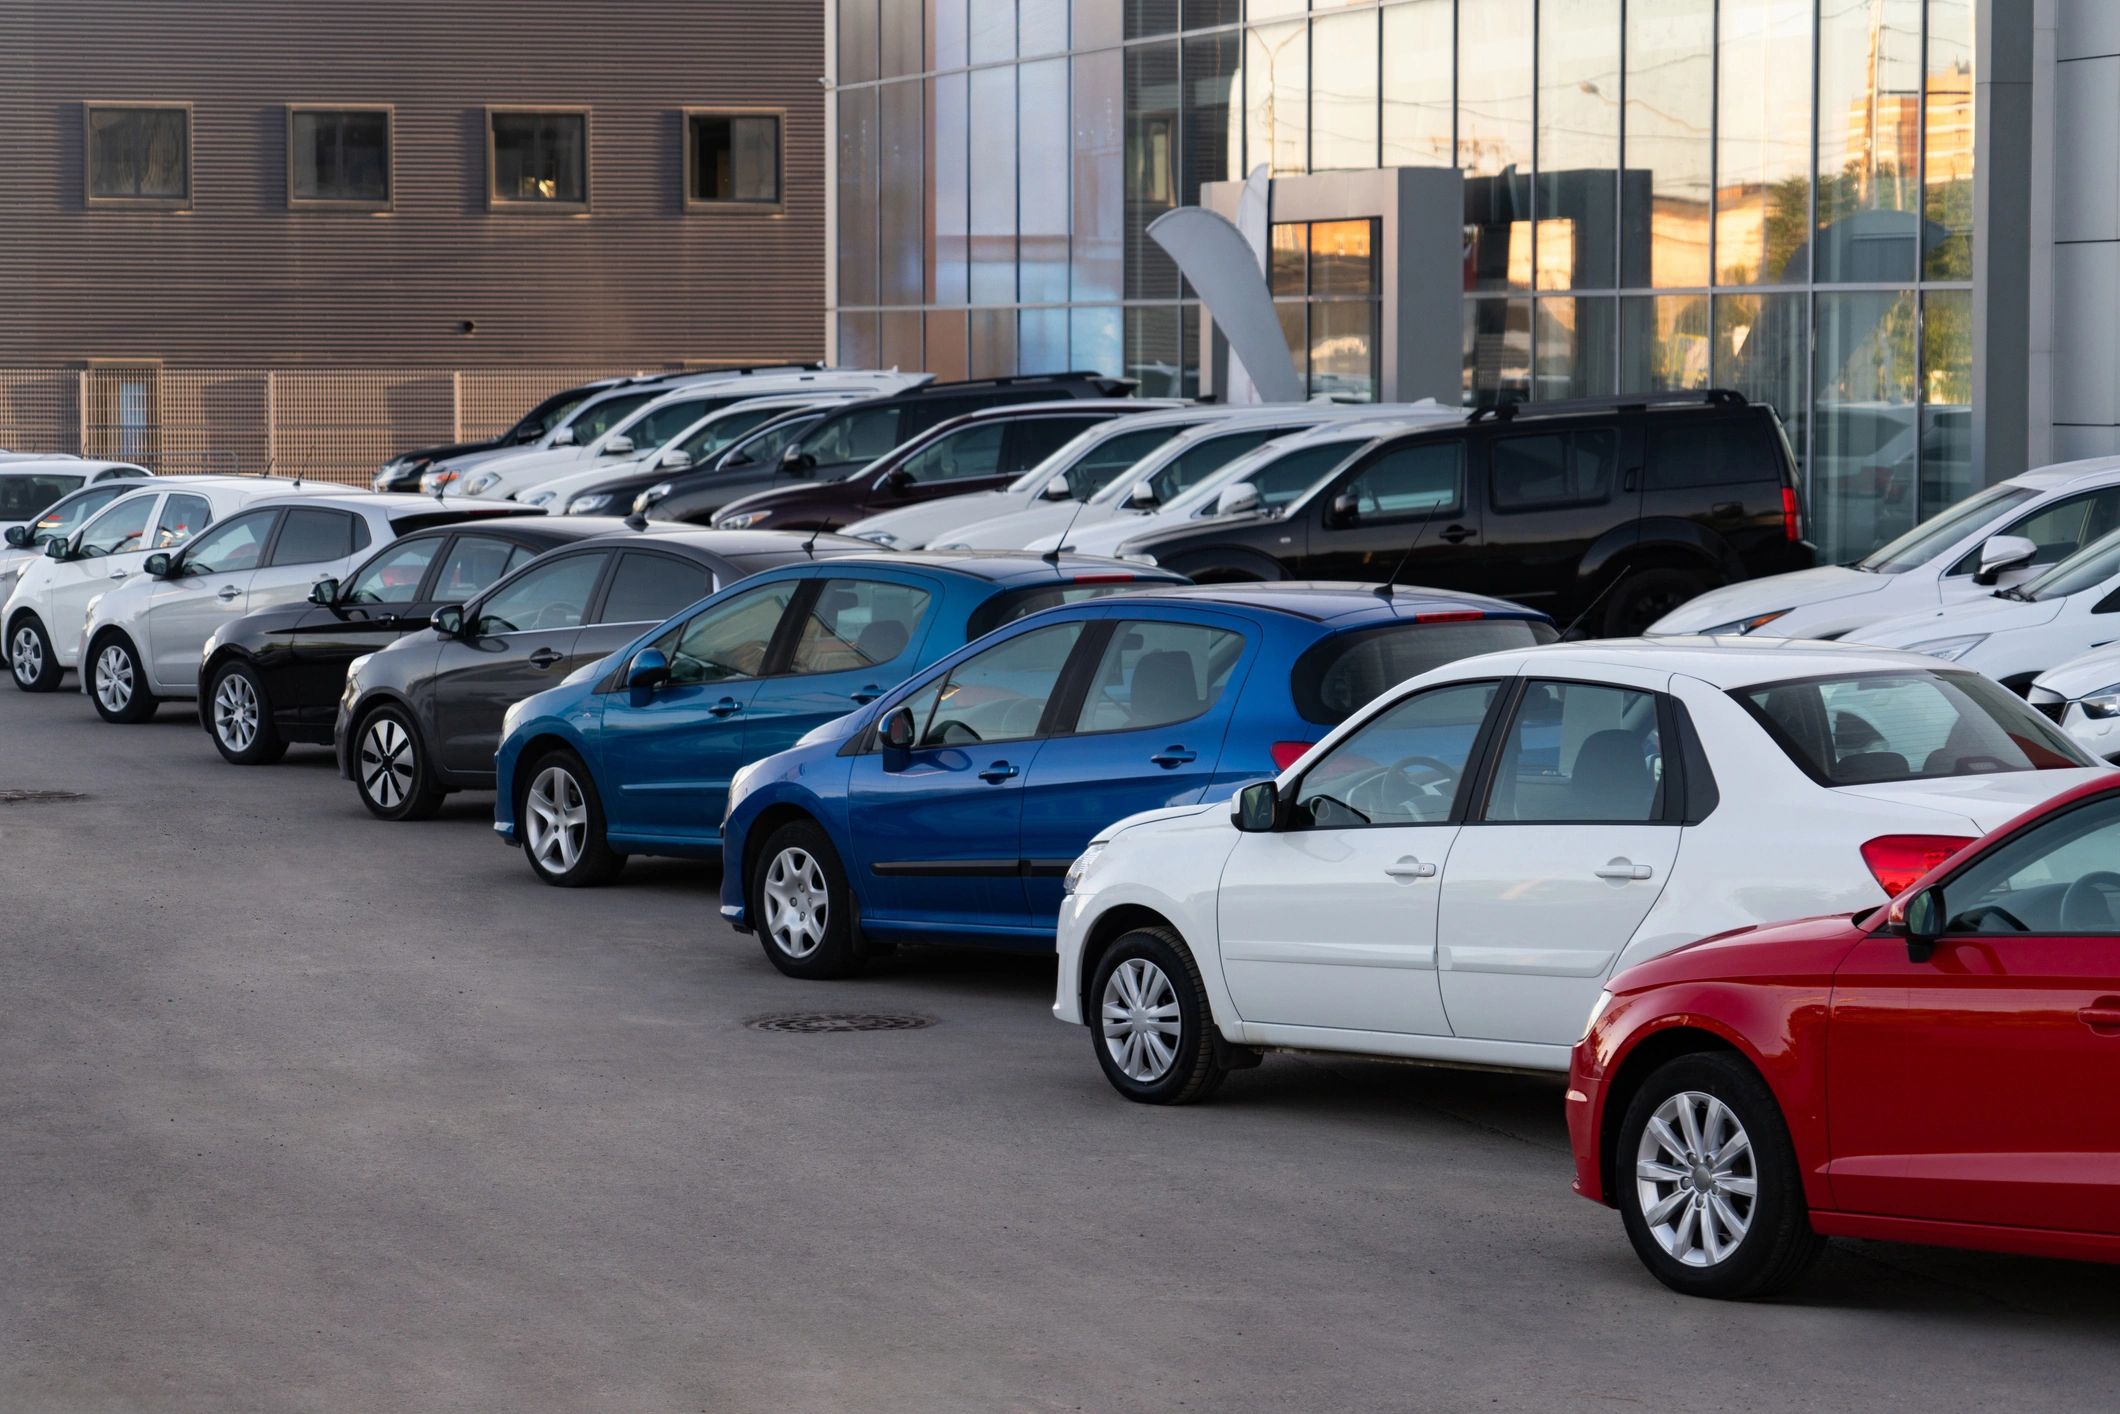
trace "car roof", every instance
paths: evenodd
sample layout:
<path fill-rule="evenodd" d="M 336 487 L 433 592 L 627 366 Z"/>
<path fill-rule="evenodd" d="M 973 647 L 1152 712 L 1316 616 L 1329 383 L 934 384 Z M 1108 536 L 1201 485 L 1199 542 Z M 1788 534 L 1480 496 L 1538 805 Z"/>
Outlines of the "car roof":
<path fill-rule="evenodd" d="M 1182 602 L 1272 612 L 1319 623 L 1345 626 L 1347 621 L 1419 618 L 1426 615 L 1478 613 L 1486 617 L 1550 621 L 1545 613 L 1489 596 L 1403 585 L 1393 586 L 1388 599 L 1374 583 L 1323 581 L 1287 581 L 1175 585 L 1108 597 L 1097 602 Z"/>
<path fill-rule="evenodd" d="M 2078 487 L 2120 483 L 2120 456 L 2103 456 L 2053 464 L 2012 475 L 2000 483 L 2025 487 L 2043 492 L 2071 489 Z"/>
<path fill-rule="evenodd" d="M 755 530 L 718 529 L 671 521 L 651 521 L 637 528 L 619 517 L 554 517 L 585 523 L 602 522 L 609 537 L 630 542 L 651 541 L 657 544 L 681 547 L 728 559 L 786 554 L 800 551 L 805 544 L 836 552 L 853 549 L 872 550 L 874 543 L 829 533 L 812 536 L 807 532 L 763 529 Z"/>
<path fill-rule="evenodd" d="M 1767 639 L 1733 636 L 1672 636 L 1653 639 L 1612 639 L 1557 643 L 1509 652 L 1530 672 L 1566 671 L 1570 666 L 1603 666 L 1678 673 L 1703 680 L 1718 688 L 1731 689 L 1798 679 L 1878 672 L 1944 672 L 1948 665 L 1929 655 L 1842 642 Z"/>
<path fill-rule="evenodd" d="M 348 489 L 340 491 L 321 491 L 284 497 L 286 503 L 312 507 L 318 506 L 356 511 L 381 511 L 392 520 L 445 512 L 455 518 L 472 519 L 540 514 L 535 508 L 502 502 L 483 504 L 466 500 L 451 503 L 437 502 L 434 498 L 406 492 L 377 492 Z"/>
<path fill-rule="evenodd" d="M 0 460 L 0 475 L 26 475 L 57 471 L 88 474 L 115 468 L 136 470 L 144 477 L 153 477 L 153 472 L 128 461 L 84 458 L 71 454 L 13 454 Z"/>
<path fill-rule="evenodd" d="M 1131 412 L 1160 404 L 1132 398 L 1086 398 L 1001 404 L 971 410 L 955 416 L 940 424 L 937 428 L 956 428 L 981 421 L 1027 417 L 1080 415 L 1085 412 L 1108 411 Z"/>
<path fill-rule="evenodd" d="M 1177 584 L 1179 577 L 1140 563 L 1097 556 L 1063 553 L 1050 560 L 1043 554 L 1026 550 L 946 550 L 880 551 L 873 542 L 857 541 L 866 553 L 849 556 L 848 561 L 938 570 L 1002 584 L 1053 582 L 1109 582 L 1119 577 L 1151 584 Z"/>

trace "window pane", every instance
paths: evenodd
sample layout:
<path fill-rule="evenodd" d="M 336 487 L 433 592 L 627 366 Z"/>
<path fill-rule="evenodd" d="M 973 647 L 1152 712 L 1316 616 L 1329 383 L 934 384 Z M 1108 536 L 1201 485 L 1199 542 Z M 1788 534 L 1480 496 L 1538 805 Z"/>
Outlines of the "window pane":
<path fill-rule="evenodd" d="M 958 311 L 930 312 L 925 317 L 925 367 L 939 381 L 960 381 L 969 377 L 969 355 L 966 314 Z"/>
<path fill-rule="evenodd" d="M 704 611 L 673 632 L 664 634 L 655 645 L 663 650 L 670 663 L 672 685 L 700 684 L 755 677 L 762 669 L 775 632 L 797 586 L 790 582 L 770 585 L 732 597 Z"/>
<path fill-rule="evenodd" d="M 1241 145 L 1243 133 L 1241 98 L 1242 35 L 1234 30 L 1188 39 L 1183 46 L 1184 107 L 1183 120 L 1183 165 L 1180 194 L 1182 204 L 1197 205 L 1202 184 L 1244 178 Z"/>
<path fill-rule="evenodd" d="M 1017 299 L 1017 127 L 1016 68 L 976 70 L 969 75 L 971 128 L 979 137 L 970 147 L 970 298 L 974 304 L 1012 302 Z"/>
<path fill-rule="evenodd" d="M 572 555 L 531 568 L 500 588 L 480 606 L 475 632 L 480 635 L 577 627 L 584 621 L 590 596 L 603 570 L 606 555 L 598 553 Z"/>
<path fill-rule="evenodd" d="M 299 200 L 385 202 L 389 200 L 389 116 L 381 111 L 330 112 L 295 111 L 291 123 L 292 195 Z"/>
<path fill-rule="evenodd" d="M 864 82 L 878 77 L 879 21 L 878 0 L 840 0 L 838 8 L 839 24 L 838 47 L 838 81 L 844 84 Z"/>
<path fill-rule="evenodd" d="M 1068 344 L 1069 312 L 1065 307 L 1020 310 L 1018 325 L 1017 371 L 1025 374 L 1062 372 L 1071 370 Z"/>
<path fill-rule="evenodd" d="M 1716 297 L 1712 381 L 1715 386 L 1734 388 L 1751 400 L 1771 405 L 1782 419 L 1799 462 L 1803 459 L 1810 401 L 1808 389 L 1809 339 L 1805 296 L 1799 293 L 1755 296 L 1720 296 Z M 1815 479 L 1808 499 L 1816 506 Z"/>
<path fill-rule="evenodd" d="M 841 314 L 839 321 L 838 365 L 847 368 L 872 368 L 880 366 L 880 331 L 877 314 L 872 313 Z"/>
<path fill-rule="evenodd" d="M 931 597 L 916 587 L 869 580 L 831 579 L 822 586 L 797 636 L 789 671 L 797 674 L 854 671 L 893 662 L 909 649 Z"/>
<path fill-rule="evenodd" d="M 967 0 L 926 0 L 927 16 L 927 67 L 933 70 L 942 70 L 962 67 L 967 62 L 968 48 L 967 28 L 968 20 Z"/>
<path fill-rule="evenodd" d="M 879 317 L 881 345 L 880 365 L 887 368 L 916 369 L 923 367 L 922 330 L 922 314 L 916 310 L 884 311 Z"/>
<path fill-rule="evenodd" d="M 1130 39 L 1157 36 L 1174 32 L 1178 26 L 1178 0 L 1108 0 L 1113 6 L 1123 6 L 1125 21 L 1125 38 Z M 1107 0 L 1095 0 L 1099 7 Z"/>
<path fill-rule="evenodd" d="M 1820 782 L 1833 786 L 1963 775 L 1978 772 L 2066 769 L 2088 764 L 2079 748 L 2007 688 L 1972 673 L 1905 672 L 1771 684 L 1734 693 L 1795 763 Z"/>
<path fill-rule="evenodd" d="M 2116 897 L 2107 883 L 2091 876 L 2108 875 L 2113 858 L 2120 857 L 2120 805 L 2104 800 L 2061 814 L 1982 857 L 1951 883 L 1946 933 L 2064 934 L 2072 937 L 2120 934 L 2120 914 L 2115 911 Z"/>
<path fill-rule="evenodd" d="M 1015 311 L 1011 309 L 974 309 L 969 315 L 969 376 L 975 378 L 1012 376 L 1017 372 L 1015 342 L 1016 326 Z"/>
<path fill-rule="evenodd" d="M 1566 434 L 1540 434 L 1497 438 L 1493 444 L 1491 494 L 1494 508 L 1504 512 L 1542 507 L 1600 503 L 1610 497 L 1618 451 L 1616 435 L 1607 429 Z"/>
<path fill-rule="evenodd" d="M 1182 385 L 1182 357 L 1178 306 L 1130 306 L 1124 310 L 1125 332 L 1125 376 L 1139 381 L 1138 395 L 1145 397 L 1179 396 Z"/>
<path fill-rule="evenodd" d="M 235 572 L 255 569 L 259 564 L 265 543 L 276 517 L 276 512 L 263 511 L 236 517 L 222 523 L 198 538 L 185 554 L 182 564 L 186 574 L 201 574 Z M 113 553 L 134 548 L 132 543 L 117 546 Z"/>
<path fill-rule="evenodd" d="M 659 554 L 627 553 L 621 556 L 597 621 L 608 624 L 659 622 L 713 591 L 711 577 L 703 567 L 691 562 Z"/>
<path fill-rule="evenodd" d="M 1156 504 L 1167 504 L 1182 493 L 1199 484 L 1241 455 L 1294 429 L 1284 428 L 1254 428 L 1206 439 L 1179 452 L 1148 479 Z"/>
<path fill-rule="evenodd" d="M 1379 292 L 1375 261 L 1376 223 L 1372 219 L 1315 223 L 1310 226 L 1310 294 L 1320 297 L 1376 296 Z"/>
<path fill-rule="evenodd" d="M 1354 401 L 1374 401 L 1377 395 L 1376 304 L 1368 300 L 1317 301 L 1309 307 L 1309 393 Z"/>
<path fill-rule="evenodd" d="M 884 84 L 879 91 L 880 160 L 878 213 L 881 266 L 878 304 L 916 305 L 924 302 L 924 188 L 925 132 L 923 121 L 924 86 L 918 82 Z"/>
<path fill-rule="evenodd" d="M 1173 43 L 1129 47 L 1124 52 L 1125 149 L 1125 298 L 1176 298 L 1180 287 L 1175 267 L 1166 254 L 1144 234 L 1149 223 L 1178 204 L 1178 45 Z"/>
<path fill-rule="evenodd" d="M 138 198 L 179 201 L 189 196 L 189 115 L 179 108 L 97 108 L 88 110 L 89 195 L 101 198 Z"/>
<path fill-rule="evenodd" d="M 1465 0 L 1459 14 L 1458 165 L 1466 172 L 1466 226 L 1476 289 L 1528 288 L 1530 282 L 1529 179 L 1533 158 L 1533 8 L 1531 0 Z"/>
<path fill-rule="evenodd" d="M 1834 564 L 1858 556 L 1909 529 L 1916 519 L 1915 303 L 1912 291 L 1820 295 L 1816 297 L 1815 425 L 1810 497 L 1824 560 Z"/>
<path fill-rule="evenodd" d="M 1705 296 L 1645 296 L 1620 299 L 1620 362 L 1617 386 L 1631 392 L 1700 389 L 1708 387 L 1710 370 L 1709 301 Z"/>
<path fill-rule="evenodd" d="M 1451 166 L 1454 159 L 1453 0 L 1414 0 L 1382 10 L 1382 162 L 1384 166 Z"/>
<path fill-rule="evenodd" d="M 1366 169 L 1378 166 L 1379 114 L 1379 47 L 1377 14 L 1367 11 L 1317 19 L 1313 28 L 1314 64 L 1311 169 L 1315 171 Z"/>
<path fill-rule="evenodd" d="M 1464 658 L 1551 642 L 1558 636 L 1551 626 L 1524 619 L 1489 618 L 1479 621 L 1420 625 L 1407 621 L 1388 627 L 1336 635 L 1306 651 L 1298 661 L 1291 683 L 1297 706 L 1306 719 L 1328 726 L 1337 725 L 1391 688 L 1433 669 Z M 1470 746 L 1469 735 L 1455 747 L 1459 752 Z M 1487 693 L 1477 698 L 1483 711 Z"/>
<path fill-rule="evenodd" d="M 1305 774 L 1297 790 L 1296 819 L 1317 829 L 1438 823 L 1447 820 L 1476 737 L 1497 691 L 1494 683 L 1468 683 L 1421 692 L 1381 712 L 1340 742 Z"/>
<path fill-rule="evenodd" d="M 1658 742 L 1656 701 L 1651 694 L 1588 684 L 1534 682 L 1527 687 L 1504 741 L 1483 818 L 1495 821 L 1644 823 L 1662 817 L 1662 764 Z"/>
<path fill-rule="evenodd" d="M 838 298 L 843 305 L 871 305 L 877 303 L 880 202 L 878 183 L 878 90 L 867 88 L 841 91 L 838 104 Z"/>
<path fill-rule="evenodd" d="M 1035 737 L 1046 707 L 1083 625 L 1075 622 L 1034 630 L 978 653 L 952 670 L 943 683 L 910 699 L 922 746 L 985 743 L 989 744 Z"/>
<path fill-rule="evenodd" d="M 177 548 L 187 543 L 210 524 L 212 517 L 211 504 L 203 497 L 187 494 L 172 494 L 166 497 L 158 517 L 152 548 L 160 550 Z"/>
<path fill-rule="evenodd" d="M 586 117 L 580 113 L 491 113 L 494 160 L 493 198 L 500 203 L 579 203 L 586 200 Z"/>
<path fill-rule="evenodd" d="M 1073 60 L 1072 267 L 1071 298 L 1078 300 L 1115 300 L 1121 298 L 1127 191 L 1125 179 L 1126 140 L 1123 119 L 1124 57 L 1117 50 L 1079 55 Z"/>
<path fill-rule="evenodd" d="M 1610 289 L 1616 277 L 1617 191 L 1619 154 L 1620 10 L 1618 0 L 1547 0 L 1539 15 L 1538 175 L 1536 253 L 1537 283 L 1542 289 Z"/>
<path fill-rule="evenodd" d="M 1929 0 L 1926 74 L 1924 212 L 1927 221 L 1947 234 L 1927 233 L 1922 275 L 1933 280 L 1971 280 L 1973 254 L 1974 106 L 1973 0 Z"/>
<path fill-rule="evenodd" d="M 1038 3 L 1034 1 L 1020 5 L 1018 16 L 1018 52 L 1027 57 L 1066 52 L 1070 42 L 1069 5 L 1065 3 Z"/>
<path fill-rule="evenodd" d="M 1236 23 L 1241 17 L 1241 0 L 1183 0 L 1182 12 L 1184 28 L 1189 30 Z M 1148 8 L 1153 8 L 1159 0 L 1141 0 Z"/>
<path fill-rule="evenodd" d="M 1929 291 L 1922 296 L 1922 379 L 1920 515 L 1931 515 L 1975 490 L 1971 435 L 1972 295 L 1967 291 Z"/>
<path fill-rule="evenodd" d="M 1531 301 L 1527 299 L 1488 299 L 1464 301 L 1463 380 L 1464 400 L 1467 405 L 1490 405 L 1506 399 L 1525 400 L 1531 396 Z"/>
<path fill-rule="evenodd" d="M 1069 132 L 1062 116 L 1068 112 L 1069 66 L 1065 58 L 1021 65 L 1019 70 L 1021 155 L 1019 175 L 1020 261 L 1020 299 L 1026 302 L 1063 302 L 1069 298 L 1070 211 Z"/>
<path fill-rule="evenodd" d="M 1919 89 L 1922 0 L 1843 0 L 1820 9 L 1818 44 L 1818 129 L 1815 274 L 1818 281 L 1897 282 L 1915 277 L 1919 234 L 1916 195 L 1921 121 Z"/>
<path fill-rule="evenodd" d="M 779 118 L 769 115 L 692 115 L 694 166 L 688 195 L 695 201 L 776 202 L 780 201 Z M 917 132 L 917 105 L 913 113 Z"/>
<path fill-rule="evenodd" d="M 1362 520 L 1402 517 L 1430 517 L 1455 511 L 1462 501 L 1463 445 L 1455 439 L 1416 443 L 1386 450 L 1341 489 L 1334 500 L 1344 502 L 1351 498 L 1355 515 Z"/>
<path fill-rule="evenodd" d="M 880 27 L 880 76 L 887 78 L 917 73 L 926 67 L 923 41 L 922 0 L 882 0 Z"/>
<path fill-rule="evenodd" d="M 1809 113 L 1813 0 L 1722 0 L 1719 19 L 1716 242 L 1716 279 L 1721 284 L 1764 284 L 1803 279 L 1805 271 L 1789 269 L 1789 261 L 1808 243 L 1810 191 L 1809 143 L 1803 118 Z"/>
<path fill-rule="evenodd" d="M 369 561 L 341 595 L 341 603 L 351 605 L 408 604 L 414 602 L 427 568 L 444 543 L 439 536 L 403 542 L 391 547 Z"/>
<path fill-rule="evenodd" d="M 444 562 L 433 591 L 436 601 L 443 603 L 462 603 L 498 582 L 501 577 L 524 562 L 530 552 L 507 542 L 481 536 L 459 536 Z"/>
<path fill-rule="evenodd" d="M 1092 678 L 1074 729 L 1079 732 L 1140 730 L 1188 721 L 1205 713 L 1219 701 L 1246 642 L 1241 634 L 1200 625 L 1143 621 L 1118 622 Z"/>
<path fill-rule="evenodd" d="M 1115 376 L 1122 374 L 1126 366 L 1122 313 L 1119 308 L 1078 306 L 1069 310 L 1070 361 L 1077 370 L 1093 371 Z"/>
<path fill-rule="evenodd" d="M 1644 420 L 1644 483 L 1648 491 L 1778 481 L 1777 449 L 1753 422 L 1680 412 L 1661 412 Z"/>
<path fill-rule="evenodd" d="M 1545 298 L 1536 302 L 1535 355 L 1537 397 L 1550 398 L 1605 396 L 1621 391 L 1615 382 L 1614 352 L 1616 304 L 1610 297 Z M 1637 385 L 1628 384 L 1626 392 L 1641 391 Z"/>
<path fill-rule="evenodd" d="M 287 512 L 272 552 L 271 563 L 276 566 L 312 564 L 345 558 L 353 553 L 354 518 L 344 512 L 314 509 L 292 509 Z"/>
<path fill-rule="evenodd" d="M 899 468 L 915 482 L 936 482 L 995 475 L 1000 466 L 1001 451 L 1006 435 L 1006 423 L 993 421 L 947 434 L 906 459 Z"/>
<path fill-rule="evenodd" d="M 1705 286 L 1709 275 L 1709 218 L 1712 171 L 1715 0 L 1629 0 L 1626 10 L 1622 284 L 1629 286 Z"/>
<path fill-rule="evenodd" d="M 1308 251 L 1311 228 L 1308 223 L 1278 223 L 1269 228 L 1268 276 L 1271 293 L 1276 296 L 1302 297 L 1308 292 Z"/>
<path fill-rule="evenodd" d="M 927 282 L 930 302 L 941 304 L 963 304 L 968 300 L 969 238 L 968 76 L 960 74 L 927 82 L 927 159 L 930 166 L 927 261 Z"/>
<path fill-rule="evenodd" d="M 1308 25 L 1301 21 L 1252 29 L 1247 34 L 1245 89 L 1246 117 L 1246 163 L 1252 167 L 1268 163 L 1272 175 L 1300 174 L 1308 171 Z"/>
<path fill-rule="evenodd" d="M 1017 57 L 1016 0 L 969 0 L 969 61 L 976 64 L 1009 60 Z"/>
<path fill-rule="evenodd" d="M 154 507 L 154 497 L 150 494 L 118 502 L 88 524 L 74 552 L 85 558 L 91 558 L 138 551 L 145 547 L 150 514 Z"/>

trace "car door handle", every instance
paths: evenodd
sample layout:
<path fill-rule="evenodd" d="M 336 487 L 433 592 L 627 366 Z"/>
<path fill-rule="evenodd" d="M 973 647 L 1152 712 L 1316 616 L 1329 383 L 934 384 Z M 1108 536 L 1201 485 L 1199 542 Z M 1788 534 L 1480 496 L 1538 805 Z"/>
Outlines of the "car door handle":
<path fill-rule="evenodd" d="M 242 591 L 232 585 L 222 587 L 218 592 L 216 597 L 225 602 L 238 598 Z"/>
<path fill-rule="evenodd" d="M 117 569 L 110 572 L 109 578 L 113 580 L 122 580 L 128 577 L 128 572 L 121 569 Z"/>
<path fill-rule="evenodd" d="M 882 694 L 883 688 L 872 684 L 861 687 L 848 695 L 857 704 L 864 705 L 874 700 Z"/>
<path fill-rule="evenodd" d="M 1651 866 L 1634 864 L 1624 859 L 1615 859 L 1594 871 L 1596 876 L 1602 879 L 1618 881 L 1637 881 L 1650 879 L 1654 872 Z"/>
<path fill-rule="evenodd" d="M 1004 761 L 997 761 L 978 773 L 981 780 L 997 784 L 1017 776 L 1019 770 L 1011 764 Z"/>
<path fill-rule="evenodd" d="M 1439 532 L 1438 538 L 1442 540 L 1453 544 L 1460 543 L 1471 538 L 1477 533 L 1473 530 L 1460 524 L 1454 524 Z"/>
<path fill-rule="evenodd" d="M 1175 745 L 1151 756 L 1150 760 L 1159 766 L 1168 769 L 1192 762 L 1197 759 L 1197 754 L 1181 745 Z"/>
<path fill-rule="evenodd" d="M 718 717 L 726 717 L 739 713 L 743 710 L 743 703 L 731 697 L 724 697 L 707 707 L 708 714 Z"/>
<path fill-rule="evenodd" d="M 1433 877 L 1437 874 L 1437 866 L 1433 863 L 1421 861 L 1411 856 L 1406 856 L 1385 867 L 1384 872 L 1387 876 L 1404 881 Z"/>
<path fill-rule="evenodd" d="M 2108 997 L 2100 999 L 2095 1003 L 2078 1011 L 2078 1019 L 2095 1032 L 2102 1035 L 2120 1036 L 2120 998 Z"/>
<path fill-rule="evenodd" d="M 538 668 L 545 669 L 561 661 L 562 655 L 547 646 L 537 650 L 530 655 L 528 659 L 529 663 Z"/>

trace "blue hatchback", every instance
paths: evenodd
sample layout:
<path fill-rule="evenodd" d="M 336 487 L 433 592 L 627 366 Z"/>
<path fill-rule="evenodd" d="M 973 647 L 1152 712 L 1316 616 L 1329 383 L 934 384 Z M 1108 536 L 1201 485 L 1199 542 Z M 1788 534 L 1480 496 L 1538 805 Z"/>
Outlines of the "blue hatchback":
<path fill-rule="evenodd" d="M 740 929 L 757 931 L 771 961 L 790 976 L 829 977 L 855 971 L 869 951 L 903 937 L 1049 948 L 1068 867 L 1100 828 L 1139 811 L 1197 803 L 1278 771 L 1363 704 L 1399 681 L 1466 656 L 1550 641 L 1557 635 L 1545 615 L 1494 599 L 1411 589 L 1282 583 L 1215 585 L 1136 593 L 1052 609 L 991 632 L 869 705 L 736 776 L 724 825 L 723 915 Z"/>
<path fill-rule="evenodd" d="M 632 853 L 718 858 L 727 787 L 738 767 L 788 748 L 817 728 L 880 697 L 912 673 L 979 636 L 1041 609 L 1183 580 L 1151 567 L 1089 557 L 934 552 L 845 556 L 773 569 L 736 582 L 554 688 L 523 699 L 508 709 L 496 758 L 495 828 L 506 842 L 523 844 L 532 870 L 546 882 L 569 886 L 609 881 Z"/>

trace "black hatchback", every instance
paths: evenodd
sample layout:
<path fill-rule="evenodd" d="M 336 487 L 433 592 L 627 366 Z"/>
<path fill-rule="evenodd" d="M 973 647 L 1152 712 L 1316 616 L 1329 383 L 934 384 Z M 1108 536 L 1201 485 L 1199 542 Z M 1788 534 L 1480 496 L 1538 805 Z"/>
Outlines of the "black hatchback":
<path fill-rule="evenodd" d="M 1775 411 L 1731 391 L 1714 391 L 1501 406 L 1472 413 L 1464 420 L 1377 439 L 1283 509 L 1199 521 L 1127 542 L 1119 551 L 1201 581 L 1308 579 L 1400 582 L 1511 599 L 1606 636 L 1632 636 L 1687 599 L 1719 584 L 1811 567 L 1816 551 L 1807 538 L 1794 458 Z"/>

